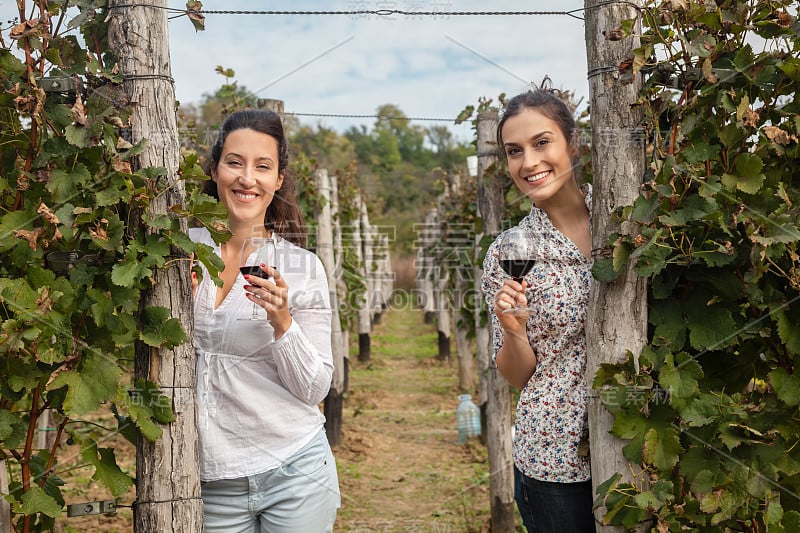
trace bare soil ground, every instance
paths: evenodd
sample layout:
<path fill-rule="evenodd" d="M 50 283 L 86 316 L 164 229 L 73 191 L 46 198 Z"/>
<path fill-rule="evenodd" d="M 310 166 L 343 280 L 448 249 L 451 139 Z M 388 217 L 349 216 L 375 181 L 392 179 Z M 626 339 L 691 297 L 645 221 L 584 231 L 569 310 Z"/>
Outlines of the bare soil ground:
<path fill-rule="evenodd" d="M 355 351 L 350 355 L 349 390 L 345 399 L 341 444 L 335 450 L 343 501 L 335 527 L 335 533 L 399 532 L 430 533 L 479 533 L 489 531 L 489 475 L 486 449 L 476 438 L 464 445 L 458 444 L 454 413 L 458 402 L 457 361 L 437 362 L 437 335 L 434 325 L 424 324 L 422 311 L 409 308 L 388 311 L 373 331 L 371 361 L 359 362 Z M 112 499 L 107 491 L 91 479 L 92 468 L 82 468 L 78 451 L 66 449 L 59 464 L 69 485 L 65 492 L 67 503 Z M 130 503 L 136 496 L 132 489 L 118 501 L 120 506 L 116 515 L 61 519 L 58 524 L 61 532 L 120 533 L 133 531 Z M 134 448 L 120 437 L 113 435 L 105 445 L 114 447 L 120 464 L 126 472 L 135 472 Z"/>

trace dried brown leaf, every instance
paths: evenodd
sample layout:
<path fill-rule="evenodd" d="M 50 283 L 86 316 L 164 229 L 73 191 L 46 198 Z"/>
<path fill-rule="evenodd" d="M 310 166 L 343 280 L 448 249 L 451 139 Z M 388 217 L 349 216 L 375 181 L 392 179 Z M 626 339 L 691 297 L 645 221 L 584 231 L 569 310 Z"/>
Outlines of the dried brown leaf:
<path fill-rule="evenodd" d="M 49 208 L 46 204 L 41 202 L 37 209 L 37 213 L 47 222 L 54 225 L 58 225 L 60 222 L 57 216 Z"/>
<path fill-rule="evenodd" d="M 73 120 L 78 124 L 82 126 L 87 126 L 87 113 L 80 94 L 78 92 L 75 103 L 71 109 Z"/>
<path fill-rule="evenodd" d="M 126 161 L 122 161 L 121 159 L 117 157 L 112 161 L 112 167 L 118 172 L 128 174 L 132 174 L 132 169 L 130 163 Z"/>
<path fill-rule="evenodd" d="M 44 232 L 44 228 L 37 228 L 31 231 L 27 230 L 14 230 L 13 233 L 15 237 L 25 239 L 28 243 L 30 248 L 35 251 L 38 247 L 38 241 Z"/>

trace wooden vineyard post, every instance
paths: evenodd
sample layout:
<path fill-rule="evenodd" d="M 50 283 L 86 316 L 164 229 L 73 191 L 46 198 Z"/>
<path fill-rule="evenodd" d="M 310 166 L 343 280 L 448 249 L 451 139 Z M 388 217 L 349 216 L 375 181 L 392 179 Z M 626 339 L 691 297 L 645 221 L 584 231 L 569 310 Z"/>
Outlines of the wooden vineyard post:
<path fill-rule="evenodd" d="M 462 317 L 459 312 L 467 303 L 465 298 L 473 298 L 473 304 L 479 304 L 475 300 L 482 300 L 473 289 L 473 272 L 464 272 L 464 265 L 459 263 L 457 271 L 450 273 L 456 277 L 453 284 L 454 290 L 453 296 L 454 310 L 451 314 L 451 324 L 459 365 L 459 390 L 463 392 L 473 394 L 476 383 L 476 372 L 475 359 L 471 343 L 468 334 L 468 328 L 459 326 L 459 321 Z M 455 197 L 460 196 L 462 184 L 460 173 L 453 173 L 448 175 L 447 181 L 449 194 Z M 462 247 L 454 252 L 460 256 L 465 252 Z M 464 242 L 459 238 L 458 246 L 462 246 Z"/>
<path fill-rule="evenodd" d="M 336 281 L 334 285 L 339 303 L 339 315 L 341 320 L 343 305 L 351 305 L 344 281 L 344 256 L 342 230 L 339 213 L 338 180 L 336 175 L 329 175 L 331 216 L 332 222 L 333 237 L 334 269 Z M 343 378 L 342 394 L 346 393 L 348 389 L 349 351 L 349 332 L 347 328 L 339 326 L 340 334 L 338 340 L 339 346 L 334 348 L 335 352 L 343 354 L 344 359 L 342 369 Z"/>
<path fill-rule="evenodd" d="M 632 227 L 621 227 L 611 222 L 612 213 L 618 206 L 631 205 L 639 194 L 645 162 L 641 113 L 636 105 L 641 87 L 641 78 L 637 76 L 631 81 L 622 81 L 618 66 L 633 56 L 633 50 L 640 46 L 637 2 L 608 3 L 600 0 L 586 0 L 585 5 L 586 20 L 585 29 L 590 91 L 593 183 L 592 246 L 593 250 L 604 249 L 611 233 L 625 234 L 637 230 Z M 586 375 L 589 388 L 601 363 L 620 363 L 627 359 L 627 350 L 638 356 L 647 341 L 646 279 L 636 276 L 630 263 L 615 282 L 607 283 L 593 282 L 586 324 L 588 360 Z M 588 408 L 593 491 L 616 473 L 623 474 L 620 481 L 642 485 L 646 479 L 633 480 L 637 468 L 622 456 L 624 442 L 609 433 L 614 419 L 601 402 L 600 391 L 590 388 Z M 637 25 L 628 37 L 618 41 L 610 41 L 605 36 L 626 20 L 637 19 Z M 623 531 L 621 527 L 601 526 L 601 519 L 606 510 L 602 505 L 595 513 L 599 532 Z"/>
<path fill-rule="evenodd" d="M 437 327 L 438 348 L 437 355 L 437 361 L 449 361 L 451 357 L 450 343 L 451 335 L 451 306 L 448 289 L 449 275 L 446 265 L 437 254 L 443 250 L 443 234 L 440 224 L 440 214 L 441 206 L 430 210 L 429 218 L 430 222 L 426 218 L 426 226 L 428 226 L 429 238 L 427 242 L 432 247 L 428 248 L 434 253 L 428 255 L 431 268 L 430 272 L 433 282 L 433 305 Z"/>
<path fill-rule="evenodd" d="M 318 224 L 317 229 L 317 253 L 325 268 L 328 283 L 332 313 L 332 336 L 331 340 L 334 369 L 330 390 L 324 404 L 324 412 L 326 419 L 326 430 L 329 443 L 333 447 L 339 444 L 341 437 L 343 400 L 344 390 L 344 371 L 345 355 L 341 341 L 342 331 L 339 310 L 339 305 L 333 243 L 333 223 L 331 205 L 331 186 L 329 177 L 326 169 L 319 169 L 314 172 L 313 177 L 322 200 L 317 215 Z"/>
<path fill-rule="evenodd" d="M 375 299 L 373 311 L 373 324 L 379 324 L 383 314 L 390 306 L 394 282 L 394 276 L 392 269 L 391 256 L 389 246 L 389 235 L 384 232 L 376 232 L 374 234 L 375 241 L 374 252 L 373 251 L 376 272 Z"/>
<path fill-rule="evenodd" d="M 495 533 L 516 531 L 516 511 L 514 505 L 513 491 L 514 487 L 511 442 L 511 397 L 508 384 L 500 374 L 490 355 L 490 335 L 487 326 L 480 336 L 476 336 L 479 343 L 479 367 L 482 390 L 480 399 L 486 403 L 481 406 L 485 413 L 486 440 L 489 454 L 490 480 L 491 531 Z M 478 114 L 477 132 L 478 136 L 478 211 L 483 223 L 483 235 L 495 236 L 499 234 L 505 210 L 502 179 L 497 170 L 497 155 L 496 132 L 498 117 L 497 111 L 486 111 Z M 476 287 L 480 292 L 480 272 L 476 272 Z M 475 329 L 480 329 L 483 318 L 479 317 Z M 485 312 L 492 312 L 483 304 L 480 308 Z"/>
<path fill-rule="evenodd" d="M 134 508 L 134 531 L 143 533 L 158 532 L 199 532 L 203 530 L 202 502 L 200 497 L 199 461 L 197 441 L 195 390 L 195 354 L 193 344 L 193 315 L 189 261 L 175 261 L 175 266 L 154 271 L 154 285 L 142 294 L 141 305 L 166 307 L 178 319 L 189 337 L 188 341 L 172 349 L 148 347 L 142 343 L 136 346 L 135 377 L 152 380 L 171 401 L 176 420 L 162 427 L 162 436 L 153 443 L 139 435 L 137 448 L 136 473 L 137 496 Z M 146 148 L 132 162 L 138 168 L 165 168 L 167 173 L 159 178 L 158 187 L 164 190 L 150 205 L 148 214 L 154 217 L 168 215 L 170 205 L 185 205 L 185 188 L 177 173 L 180 159 L 174 91 L 170 68 L 166 0 L 111 0 L 109 7 L 109 44 L 118 59 L 120 72 L 124 77 L 124 90 L 132 106 L 130 143 L 146 140 Z M 187 224 L 183 219 L 181 228 L 185 233 Z"/>
<path fill-rule="evenodd" d="M 358 361 L 365 362 L 371 360 L 371 342 L 370 337 L 372 325 L 368 299 L 369 295 L 368 273 L 366 267 L 365 251 L 366 229 L 365 219 L 366 209 L 360 196 L 356 195 L 355 204 L 356 210 L 360 215 L 352 229 L 354 254 L 359 266 L 361 277 L 365 284 L 364 291 L 356 300 L 358 319 Z"/>
<path fill-rule="evenodd" d="M 0 459 L 0 533 L 11 533 L 11 508 L 10 503 L 6 500 L 4 496 L 9 494 L 9 479 L 6 461 L 4 459 Z"/>
<path fill-rule="evenodd" d="M 433 211 L 429 211 L 422 225 L 417 225 L 418 248 L 417 249 L 417 287 L 419 295 L 422 300 L 422 307 L 425 324 L 433 324 L 435 317 L 435 302 L 434 291 L 435 293 L 433 270 L 435 267 L 435 260 L 430 250 L 430 244 L 432 241 Z"/>

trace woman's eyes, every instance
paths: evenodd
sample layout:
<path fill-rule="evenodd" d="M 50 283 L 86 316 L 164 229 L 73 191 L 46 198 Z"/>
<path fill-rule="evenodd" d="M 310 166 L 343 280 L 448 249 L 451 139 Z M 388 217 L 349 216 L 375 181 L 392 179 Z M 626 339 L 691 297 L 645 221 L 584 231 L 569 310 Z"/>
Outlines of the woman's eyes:
<path fill-rule="evenodd" d="M 551 139 L 539 139 L 533 144 L 534 148 L 539 149 L 545 149 L 551 143 Z M 506 156 L 512 156 L 519 155 L 523 150 L 519 147 L 510 147 L 506 149 Z"/>
<path fill-rule="evenodd" d="M 229 166 L 239 167 L 243 165 L 243 162 L 239 160 L 229 160 L 225 163 Z M 256 168 L 260 170 L 267 171 L 271 170 L 271 165 L 264 163 L 256 165 Z"/>

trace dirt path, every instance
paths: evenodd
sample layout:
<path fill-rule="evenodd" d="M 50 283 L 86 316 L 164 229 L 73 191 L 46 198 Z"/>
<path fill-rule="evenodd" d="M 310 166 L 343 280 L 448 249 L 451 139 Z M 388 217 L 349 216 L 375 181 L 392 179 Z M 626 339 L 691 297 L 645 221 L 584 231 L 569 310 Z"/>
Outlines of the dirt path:
<path fill-rule="evenodd" d="M 434 326 L 424 324 L 422 311 L 414 309 L 390 310 L 372 333 L 372 360 L 367 363 L 357 362 L 357 353 L 351 356 L 349 390 L 344 409 L 342 444 L 334 450 L 339 468 L 343 502 L 336 525 L 335 532 L 486 532 L 489 519 L 488 463 L 485 448 L 476 441 L 463 445 L 458 445 L 454 413 L 458 403 L 457 362 L 441 363 L 436 361 L 437 335 Z"/>

